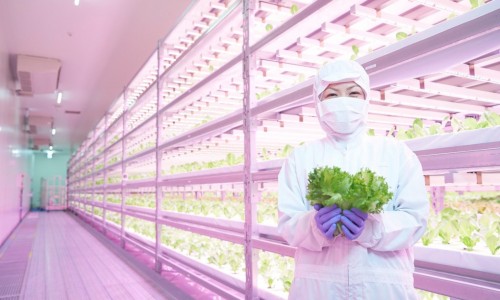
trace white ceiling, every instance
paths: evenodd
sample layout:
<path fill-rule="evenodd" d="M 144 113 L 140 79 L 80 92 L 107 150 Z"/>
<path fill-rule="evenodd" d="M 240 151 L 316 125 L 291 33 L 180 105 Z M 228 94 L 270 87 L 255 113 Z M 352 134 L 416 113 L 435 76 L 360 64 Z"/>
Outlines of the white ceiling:
<path fill-rule="evenodd" d="M 74 0 L 0 0 L 0 38 L 4 38 L 10 60 L 14 60 L 17 54 L 21 54 L 59 59 L 62 63 L 58 89 L 64 93 L 61 106 L 56 106 L 56 95 L 52 93 L 23 97 L 19 96 L 21 107 L 29 109 L 30 116 L 53 118 L 57 132 L 55 136 L 50 135 L 50 124 L 38 127 L 38 133 L 31 138 L 51 138 L 55 148 L 65 150 L 76 149 L 89 133 L 103 117 L 110 105 L 117 98 L 153 52 L 159 40 L 163 39 L 176 24 L 194 0 L 80 0 L 79 6 L 74 6 Z M 64 111 L 80 111 L 81 114 L 68 114 Z"/>

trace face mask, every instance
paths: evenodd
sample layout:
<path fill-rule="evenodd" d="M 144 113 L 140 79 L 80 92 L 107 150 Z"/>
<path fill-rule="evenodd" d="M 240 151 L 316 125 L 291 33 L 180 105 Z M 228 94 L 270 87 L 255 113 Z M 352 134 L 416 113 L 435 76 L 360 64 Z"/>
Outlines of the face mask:
<path fill-rule="evenodd" d="M 318 111 L 321 125 L 328 135 L 348 135 L 355 132 L 358 129 L 366 124 L 368 101 L 356 98 L 348 97 L 336 97 L 330 98 L 324 100 L 319 103 Z"/>

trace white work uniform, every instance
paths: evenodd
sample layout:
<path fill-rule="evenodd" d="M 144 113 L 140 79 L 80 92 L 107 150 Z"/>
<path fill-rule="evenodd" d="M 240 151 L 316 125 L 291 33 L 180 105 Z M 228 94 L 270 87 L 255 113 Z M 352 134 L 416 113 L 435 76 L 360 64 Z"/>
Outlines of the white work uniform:
<path fill-rule="evenodd" d="M 279 209 L 282 214 L 278 227 L 279 232 L 288 243 L 297 248 L 295 256 L 295 276 L 288 299 L 312 300 L 339 299 L 417 299 L 413 284 L 414 258 L 412 246 L 418 241 L 425 232 L 429 208 L 429 204 L 425 188 L 421 165 L 415 154 L 402 142 L 392 138 L 361 135 L 341 147 L 331 136 L 296 148 L 284 164 L 279 175 Z M 321 166 L 336 166 L 353 174 L 362 168 L 368 168 L 385 177 L 394 196 L 384 207 L 384 211 L 379 214 L 370 214 L 365 222 L 365 228 L 359 237 L 352 242 L 342 235 L 328 241 L 317 227 L 314 217 L 316 213 L 306 198 L 309 171 Z"/>

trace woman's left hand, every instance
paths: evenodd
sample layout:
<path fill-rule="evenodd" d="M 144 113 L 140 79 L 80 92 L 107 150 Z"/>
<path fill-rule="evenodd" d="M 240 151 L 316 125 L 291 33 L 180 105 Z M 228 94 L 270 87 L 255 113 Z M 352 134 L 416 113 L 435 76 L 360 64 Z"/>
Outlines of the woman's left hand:
<path fill-rule="evenodd" d="M 357 238 L 361 234 L 364 229 L 365 225 L 365 221 L 368 216 L 368 214 L 356 208 L 353 208 L 349 210 L 343 210 L 342 215 L 340 219 L 343 225 L 341 227 L 345 235 L 349 240 L 353 240 Z"/>

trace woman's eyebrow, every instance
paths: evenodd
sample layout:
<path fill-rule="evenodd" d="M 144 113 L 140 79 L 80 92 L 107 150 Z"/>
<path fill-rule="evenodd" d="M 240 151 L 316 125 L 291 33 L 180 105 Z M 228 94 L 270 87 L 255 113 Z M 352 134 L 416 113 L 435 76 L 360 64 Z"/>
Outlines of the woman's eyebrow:
<path fill-rule="evenodd" d="M 362 89 L 357 85 L 354 85 L 347 87 L 346 90 L 352 90 L 353 88 L 357 88 Z M 328 87 L 324 90 L 326 91 L 328 90 L 339 91 L 339 89 L 331 87 Z"/>
<path fill-rule="evenodd" d="M 325 91 L 328 90 L 338 91 L 338 89 L 331 87 L 327 87 L 325 90 Z"/>

